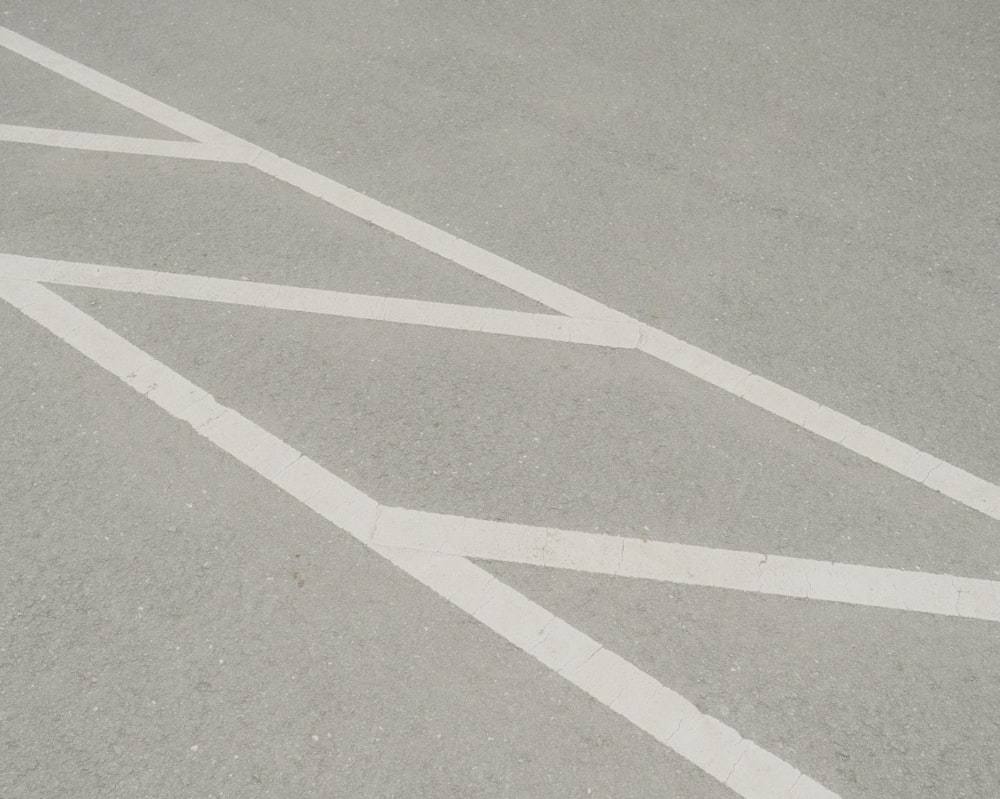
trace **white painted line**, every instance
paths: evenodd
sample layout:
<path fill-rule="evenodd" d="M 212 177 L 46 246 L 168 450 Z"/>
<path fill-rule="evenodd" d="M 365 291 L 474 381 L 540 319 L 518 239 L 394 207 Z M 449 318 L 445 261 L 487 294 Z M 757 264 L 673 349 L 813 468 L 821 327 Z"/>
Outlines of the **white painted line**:
<path fill-rule="evenodd" d="M 12 279 L 248 306 L 477 332 L 484 332 L 567 343 L 576 342 L 597 346 L 630 348 L 639 340 L 637 324 L 593 320 L 571 319 L 562 316 L 376 296 L 174 273 L 64 261 L 0 253 L 0 277 Z"/>
<path fill-rule="evenodd" d="M 130 154 L 231 163 L 246 163 L 255 156 L 256 150 L 243 145 L 227 144 L 207 144 L 199 142 L 152 139 L 0 124 L 0 142 L 10 142 L 61 148 L 124 154 Z"/>
<path fill-rule="evenodd" d="M 176 109 L 58 53 L 5 27 L 0 26 L 0 45 L 98 94 L 161 124 L 168 128 L 201 142 L 227 144 L 240 142 L 237 138 L 205 122 Z"/>
<path fill-rule="evenodd" d="M 530 271 L 519 265 L 451 235 L 328 178 L 291 162 L 144 94 L 6 28 L 0 26 L 0 45 L 167 127 L 201 142 L 252 148 L 257 154 L 251 161 L 256 169 L 310 193 L 347 212 L 357 216 L 481 275 L 537 300 L 557 311 L 573 316 L 630 321 L 628 317 L 592 299 Z"/>
<path fill-rule="evenodd" d="M 382 508 L 373 538 L 375 544 L 478 559 L 511 562 L 600 574 L 742 591 L 746 592 L 1000 622 L 1000 582 L 956 576 L 813 560 L 763 554 L 498 522 L 389 507 Z"/>
<path fill-rule="evenodd" d="M 262 152 L 250 165 L 262 172 L 311 194 L 344 211 L 358 217 L 480 275 L 533 299 L 561 313 L 577 317 L 632 322 L 628 317 L 575 291 L 534 273 L 510 261 L 480 248 L 326 177 L 266 151 Z"/>
<path fill-rule="evenodd" d="M 786 795 L 800 780 L 802 773 L 716 719 L 701 713 L 687 700 L 463 557 L 435 554 L 382 545 L 372 541 L 382 509 L 373 498 L 330 473 L 237 412 L 216 402 L 211 396 L 39 284 L 0 278 L 0 299 L 10 299 L 25 314 L 176 417 L 191 424 L 195 431 L 272 483 L 286 491 L 501 636 L 708 773 L 746 799 Z M 799 795 L 806 799 L 836 799 L 834 795 L 810 781 L 817 790 Z"/>
<path fill-rule="evenodd" d="M 41 324 L 63 340 L 72 339 L 74 348 L 117 377 L 123 378 L 140 370 L 152 360 L 151 356 L 118 336 L 74 306 L 56 297 L 57 301 L 53 301 L 54 294 L 37 284 L 15 284 L 13 288 L 22 313 Z M 4 281 L 4 299 L 6 299 L 6 288 L 11 285 Z"/>
<path fill-rule="evenodd" d="M 661 361 L 713 384 L 731 393 L 738 392 L 750 376 L 749 372 L 722 360 L 669 334 L 646 325 L 642 324 L 640 328 L 639 350 Z"/>
<path fill-rule="evenodd" d="M 775 383 L 645 324 L 641 324 L 638 350 L 714 385 L 775 415 L 940 493 L 949 498 L 1000 521 L 1000 487 L 937 458 Z"/>
<path fill-rule="evenodd" d="M 939 462 L 924 479 L 923 484 L 957 501 L 994 518 L 1000 519 L 1000 488 L 954 465 L 944 462 Z"/>
<path fill-rule="evenodd" d="M 920 483 L 924 483 L 932 472 L 943 464 L 941 460 L 865 425 L 856 424 L 840 443 L 848 448 L 864 456 Z"/>
<path fill-rule="evenodd" d="M 249 160 L 253 167 L 440 256 L 568 316 L 641 325 L 637 348 L 659 359 L 911 479 L 918 479 L 926 464 L 936 464 L 921 483 L 966 506 L 1000 521 L 1000 487 L 918 450 L 915 458 L 907 457 L 906 444 L 879 432 L 878 442 L 867 437 L 851 442 L 846 439 L 858 422 L 694 346 L 647 325 L 586 296 L 328 178 L 197 119 L 61 55 L 6 28 L 0 27 L 0 45 L 174 130 L 201 141 L 247 148 L 258 154 Z"/>
<path fill-rule="evenodd" d="M 794 786 L 802 799 L 836 799 L 836 795 L 802 774 L 799 770 L 754 743 L 720 721 L 699 711 L 693 704 L 632 664 L 462 557 L 374 546 L 393 563 L 594 698 L 747 799 L 759 799 L 790 796 Z"/>
<path fill-rule="evenodd" d="M 39 287 L 36 283 L 20 280 L 7 280 L 0 277 L 0 284 L 4 292 L 3 299 L 16 309 L 23 310 L 46 295 L 38 291 Z"/>
<path fill-rule="evenodd" d="M 751 374 L 743 384 L 739 397 L 757 406 L 793 423 L 797 426 L 803 426 L 806 419 L 818 410 L 820 404 L 756 374 Z"/>

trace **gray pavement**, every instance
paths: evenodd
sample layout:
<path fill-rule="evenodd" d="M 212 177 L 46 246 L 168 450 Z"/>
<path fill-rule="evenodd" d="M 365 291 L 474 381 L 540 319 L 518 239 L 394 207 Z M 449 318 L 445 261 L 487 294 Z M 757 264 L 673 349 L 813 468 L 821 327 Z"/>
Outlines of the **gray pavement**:
<path fill-rule="evenodd" d="M 849 3 L 765 3 L 737 10 L 726 4 L 682 3 L 671 7 L 565 2 L 538 8 L 443 2 L 417 7 L 388 2 L 294 3 L 294 7 L 187 1 L 160 8 L 106 2 L 64 14 L 32 2 L 11 3 L 4 23 L 74 58 L 223 128 L 459 235 L 984 476 L 1000 479 L 1000 449 L 991 420 L 999 418 L 1000 288 L 995 256 L 1000 239 L 1000 58 L 995 45 L 1000 22 L 993 2 L 971 2 L 947 9 L 928 3 L 873 8 Z"/>
<path fill-rule="evenodd" d="M 9 210 L 2 240 L 5 251 L 55 258 L 362 293 L 371 293 L 533 311 L 544 310 L 536 303 L 312 198 L 293 188 L 236 165 L 207 164 L 137 156 L 129 158 L 101 153 L 72 152 L 9 144 L 0 156 L 5 175 L 16 194 Z M 56 180 L 61 190 L 51 190 Z"/>
<path fill-rule="evenodd" d="M 459 515 L 822 559 L 999 579 L 997 522 L 640 354 L 445 330 L 409 328 L 217 304 L 58 287 L 58 293 L 233 407 L 385 503 Z"/>
<path fill-rule="evenodd" d="M 1000 54 L 1000 18 L 993 4 L 869 6 L 846 4 L 556 4 L 226 3 L 122 4 L 103 0 L 83 7 L 57 2 L 8 2 L 0 23 L 160 99 L 995 482 L 1000 481 Z M 729 797 L 738 795 L 360 545 L 2 302 L 0 309 L 0 797 Z M 1000 523 L 640 353 L 57 286 L 56 293 L 382 503 L 463 516 L 991 580 L 1000 579 Z M 843 798 L 1000 797 L 1000 627 L 997 623 L 487 562 L 486 569 Z M 547 313 L 547 308 L 244 166 L 76 151 L 0 142 L 0 252 Z M 0 123 L 174 139 L 180 136 L 0 48 Z"/>
<path fill-rule="evenodd" d="M 996 794 L 1000 771 L 995 755 L 1000 707 L 1000 669 L 995 636 L 985 635 L 981 624 L 866 608 L 851 608 L 831 603 L 804 603 L 777 597 L 752 597 L 688 586 L 670 586 L 651 591 L 640 582 L 494 563 L 490 568 L 502 578 L 616 650 L 627 651 L 636 663 L 692 699 L 696 704 L 847 797 L 989 797 Z"/>
<path fill-rule="evenodd" d="M 725 797 L 727 790 L 599 704 L 582 701 L 577 691 L 354 542 L 332 532 L 324 521 L 247 470 L 60 343 L 46 340 L 4 305 L 3 408 L 14 408 L 16 425 L 5 425 L 2 450 L 5 465 L 3 563 L 6 603 L 0 677 L 4 743 L 0 795 L 6 797 L 228 797 L 593 796 L 640 795 L 656 784 L 670 797 Z M 32 340 L 31 352 L 12 343 Z"/>
<path fill-rule="evenodd" d="M 0 47 L 0 74 L 2 78 L 4 123 L 90 131 L 98 133 L 178 139 L 183 138 L 159 124 L 114 103 L 53 73 L 47 69 Z M 5 233 L 14 232 L 13 226 L 5 226 Z M 21 160 L 20 169 L 29 166 Z"/>

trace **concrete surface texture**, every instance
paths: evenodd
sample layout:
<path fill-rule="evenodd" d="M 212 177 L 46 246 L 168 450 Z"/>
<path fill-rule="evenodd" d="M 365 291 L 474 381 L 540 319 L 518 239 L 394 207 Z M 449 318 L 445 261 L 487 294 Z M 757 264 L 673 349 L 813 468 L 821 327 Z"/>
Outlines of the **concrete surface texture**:
<path fill-rule="evenodd" d="M 0 743 L 0 797 L 783 797 L 788 799 L 1000 796 L 1000 53 L 1000 16 L 993 4 L 705 3 L 113 3 L 12 2 L 0 12 Z"/>

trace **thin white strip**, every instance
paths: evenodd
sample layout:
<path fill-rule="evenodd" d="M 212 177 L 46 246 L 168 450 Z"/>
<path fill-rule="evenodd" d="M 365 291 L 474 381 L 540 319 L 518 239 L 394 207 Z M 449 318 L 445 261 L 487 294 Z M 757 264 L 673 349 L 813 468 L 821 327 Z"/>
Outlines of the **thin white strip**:
<path fill-rule="evenodd" d="M 242 142 L 237 137 L 153 98 L 58 53 L 5 27 L 0 26 L 0 45 L 104 97 L 120 104 L 181 134 L 205 143 L 233 144 Z"/>
<path fill-rule="evenodd" d="M 988 516 L 1000 520 L 1000 487 L 827 407 L 650 326 L 641 323 L 639 350 L 739 397 L 767 411 Z"/>
<path fill-rule="evenodd" d="M 331 291 L 165 272 L 47 259 L 0 253 L 0 277 L 177 298 L 217 302 L 256 307 L 505 335 L 562 342 L 631 349 L 637 345 L 639 334 L 638 324 L 599 320 L 575 319 L 562 316 Z"/>
<path fill-rule="evenodd" d="M 648 325 L 641 324 L 640 350 L 718 387 L 990 517 L 1000 521 L 1000 487 L 770 381 Z M 293 186 L 568 316 L 637 323 L 634 319 L 607 306 L 304 167 L 257 147 L 258 155 L 250 162 L 254 168 Z M 156 100 L 53 51 L 6 28 L 0 26 L 0 45 L 174 130 L 201 141 L 255 148 L 252 144 Z"/>
<path fill-rule="evenodd" d="M 1000 621 L 1000 583 L 975 579 L 690 546 L 494 522 L 392 508 L 382 514 L 378 535 L 381 543 L 472 557 L 771 594 Z M 0 277 L 22 279 L 212 301 L 481 331 L 484 318 L 507 319 L 506 333 L 567 341 L 567 330 L 547 323 L 571 321 L 564 318 L 322 291 L 0 254 Z M 601 327 L 615 323 L 587 322 Z"/>
<path fill-rule="evenodd" d="M 439 594 L 597 700 L 747 799 L 794 797 L 801 799 L 835 799 L 836 795 L 784 761 L 765 750 L 714 717 L 701 713 L 694 705 L 659 681 L 464 558 L 375 545 L 375 550 Z"/>
<path fill-rule="evenodd" d="M 91 151 L 132 154 L 229 163 L 246 163 L 256 154 L 256 150 L 243 145 L 231 144 L 207 144 L 199 142 L 163 140 L 13 125 L 0 124 L 0 141 Z"/>
<path fill-rule="evenodd" d="M 578 571 L 799 598 L 1000 622 L 1000 582 L 955 576 L 770 555 L 499 522 L 383 506 L 372 541 L 376 544 L 478 559 L 511 562 Z"/>
<path fill-rule="evenodd" d="M 5 47 L 105 97 L 198 141 L 251 148 L 259 154 L 251 163 L 258 170 L 299 188 L 462 266 L 530 297 L 544 297 L 543 304 L 571 316 L 629 321 L 628 317 L 570 289 L 353 190 L 339 183 L 254 146 L 248 142 L 152 98 L 4 27 L 0 27 L 0 45 Z"/>
<path fill-rule="evenodd" d="M 683 697 L 464 558 L 377 545 L 371 542 L 381 509 L 374 499 L 332 474 L 240 414 L 216 402 L 210 395 L 41 285 L 27 281 L 0 279 L 0 297 L 142 394 L 257 473 L 278 486 L 539 661 L 747 799 L 794 796 L 798 799 L 837 799 L 836 795 L 713 717 L 702 713 Z"/>
<path fill-rule="evenodd" d="M 635 322 L 627 316 L 575 291 L 528 270 L 512 262 L 441 230 L 320 174 L 263 150 L 250 165 L 264 173 L 313 195 L 342 210 L 396 235 L 467 269 L 537 301 L 561 313 L 574 317 L 629 322 Z"/>

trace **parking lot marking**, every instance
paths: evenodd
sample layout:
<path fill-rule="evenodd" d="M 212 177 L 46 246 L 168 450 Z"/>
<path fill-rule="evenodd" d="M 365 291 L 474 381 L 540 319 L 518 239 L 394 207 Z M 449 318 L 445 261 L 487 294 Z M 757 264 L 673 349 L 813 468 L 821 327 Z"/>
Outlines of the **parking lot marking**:
<path fill-rule="evenodd" d="M 0 253 L 0 277 L 158 296 L 398 323 L 626 349 L 634 349 L 640 340 L 638 323 L 574 318 L 552 314 L 536 313 L 373 295 L 368 295 L 177 273 L 74 262 Z"/>
<path fill-rule="evenodd" d="M 144 116 L 176 132 L 201 142 L 227 143 L 231 144 L 240 142 L 237 138 L 205 122 L 151 97 L 36 42 L 4 26 L 0 26 L 0 45 L 96 93 Z"/>
<path fill-rule="evenodd" d="M 948 575 L 831 562 L 638 539 L 484 520 L 397 508 L 386 508 L 379 519 L 378 542 L 426 551 L 637 578 L 994 621 L 1000 621 L 1000 582 Z M 318 313 L 384 321 L 398 321 L 467 330 L 481 330 L 490 313 L 510 316 L 506 333 L 563 341 L 569 340 L 565 328 L 547 328 L 533 317 L 560 322 L 576 321 L 601 326 L 613 323 L 394 299 L 396 311 L 384 312 L 385 298 L 247 282 L 0 254 L 0 277 L 16 283 L 42 282 Z M 594 343 L 618 346 L 614 338 L 601 342 L 595 337 Z"/>
<path fill-rule="evenodd" d="M 366 221 L 570 317 L 640 324 L 640 350 L 784 419 L 994 519 L 1000 520 L 1000 487 L 908 444 L 655 328 L 638 321 L 595 300 L 300 165 L 283 158 L 142 93 L 0 25 L 0 45 L 103 96 L 200 142 L 247 149 L 249 165 Z"/>
<path fill-rule="evenodd" d="M 372 539 L 378 544 L 482 560 L 509 562 L 599 574 L 806 599 L 1000 622 L 1000 582 L 982 579 L 765 554 L 502 522 L 383 506 Z"/>
<path fill-rule="evenodd" d="M 208 144 L 200 142 L 141 138 L 67 130 L 0 124 L 0 141 L 61 148 L 122 154 L 129 154 L 230 163 L 245 163 L 253 156 L 253 152 L 244 147 L 230 144 Z"/>
<path fill-rule="evenodd" d="M 236 411 L 221 404 L 203 390 L 37 282 L 0 278 L 0 297 L 73 348 L 108 371 L 268 481 L 282 489 L 525 652 L 746 799 L 795 796 L 804 799 L 837 799 L 837 795 L 715 718 L 701 712 L 685 698 L 463 557 L 382 545 L 373 540 L 383 508 L 373 498 L 329 472 Z"/>
<path fill-rule="evenodd" d="M 714 717 L 702 713 L 684 697 L 465 558 L 397 548 L 373 546 L 396 565 L 591 696 L 746 799 L 793 799 L 839 799 L 838 795 Z"/>

